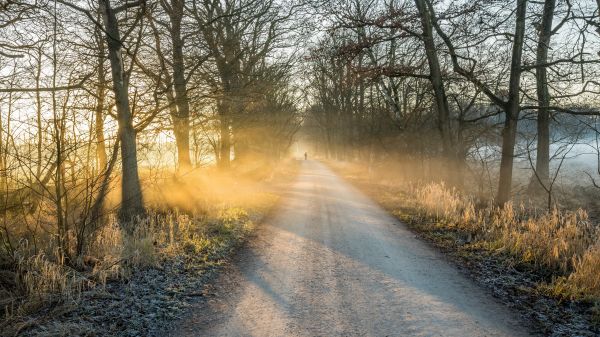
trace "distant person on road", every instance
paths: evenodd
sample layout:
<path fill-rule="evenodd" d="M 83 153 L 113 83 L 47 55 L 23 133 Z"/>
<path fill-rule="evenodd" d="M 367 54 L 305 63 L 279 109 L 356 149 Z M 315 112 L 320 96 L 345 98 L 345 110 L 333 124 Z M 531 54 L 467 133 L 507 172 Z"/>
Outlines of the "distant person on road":
<path fill-rule="evenodd" d="M 306 151 L 304 154 L 304 159 L 307 160 L 307 157 L 308 155 Z"/>

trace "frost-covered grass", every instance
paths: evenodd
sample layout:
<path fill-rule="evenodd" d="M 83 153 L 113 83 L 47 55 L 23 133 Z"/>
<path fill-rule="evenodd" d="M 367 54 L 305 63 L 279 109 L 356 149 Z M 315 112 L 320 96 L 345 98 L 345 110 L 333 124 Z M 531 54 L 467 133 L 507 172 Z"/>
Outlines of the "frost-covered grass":
<path fill-rule="evenodd" d="M 269 180 L 279 173 L 270 168 L 259 175 L 256 167 L 249 173 L 237 171 L 224 174 L 209 169 L 187 174 L 184 179 L 180 177 L 165 179 L 147 188 L 145 193 L 148 209 L 148 217 L 137 220 L 134 235 L 125 235 L 114 215 L 106 216 L 103 226 L 94 232 L 78 261 L 66 262 L 59 251 L 53 251 L 53 240 L 42 240 L 42 234 L 35 233 L 37 247 L 31 247 L 31 243 L 21 240 L 21 246 L 10 252 L 0 248 L 0 303 L 1 307 L 0 324 L 1 335 L 17 332 L 21 323 L 27 321 L 27 316 L 38 313 L 41 309 L 69 303 L 76 305 L 85 291 L 103 289 L 108 282 L 120 282 L 148 269 L 160 269 L 174 259 L 187 261 L 197 268 L 203 264 L 210 265 L 228 256 L 233 249 L 242 242 L 279 198 L 268 190 Z M 284 176 L 293 176 L 295 168 L 289 165 L 285 165 L 275 170 L 285 171 Z"/>

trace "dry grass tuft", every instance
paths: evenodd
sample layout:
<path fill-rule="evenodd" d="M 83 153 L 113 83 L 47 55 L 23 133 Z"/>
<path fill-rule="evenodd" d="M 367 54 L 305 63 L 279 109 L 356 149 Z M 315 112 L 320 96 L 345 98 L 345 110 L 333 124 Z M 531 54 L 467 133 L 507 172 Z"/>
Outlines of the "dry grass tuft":
<path fill-rule="evenodd" d="M 563 273 L 569 273 L 574 269 L 573 261 L 582 257 L 594 242 L 598 232 L 594 226 L 589 222 L 587 214 L 584 210 L 568 211 L 560 211 L 555 209 L 550 212 L 533 210 L 521 204 L 517 207 L 510 202 L 500 208 L 490 204 L 484 207 L 476 207 L 472 199 L 461 195 L 454 189 L 447 188 L 444 184 L 432 183 L 414 189 L 415 203 L 420 213 L 431 218 L 447 227 L 466 231 L 478 238 L 497 243 L 497 247 L 519 257 L 523 262 L 530 263 L 539 268 L 548 268 Z"/>
<path fill-rule="evenodd" d="M 555 280 L 551 285 L 540 285 L 549 289 L 556 296 L 575 298 L 585 298 L 600 301 L 600 228 L 589 221 L 587 212 L 581 209 L 575 211 L 554 209 L 550 211 L 537 209 L 529 205 L 508 203 L 500 208 L 490 203 L 477 202 L 476 198 L 464 194 L 441 183 L 429 183 L 417 185 L 399 181 L 395 183 L 388 179 L 384 184 L 379 180 L 355 178 L 368 176 L 367 169 L 354 165 L 349 167 L 337 166 L 338 170 L 351 179 L 366 187 L 380 203 L 401 218 L 412 219 L 420 226 L 449 230 L 457 233 L 463 238 L 462 243 L 475 243 L 499 253 L 509 254 L 517 260 L 554 276 Z"/>
<path fill-rule="evenodd" d="M 83 290 L 104 286 L 109 282 L 130 277 L 134 272 L 149 268 L 159 267 L 175 258 L 182 258 L 190 263 L 205 263 L 226 256 L 254 227 L 254 223 L 264 215 L 277 200 L 276 196 L 265 191 L 262 180 L 272 180 L 282 170 L 293 175 L 294 167 L 285 165 L 275 170 L 252 166 L 250 172 L 236 170 L 226 174 L 209 169 L 190 172 L 183 176 L 175 176 L 164 173 L 161 178 L 146 182 L 145 195 L 148 207 L 148 217 L 137 221 L 134 233 L 129 235 L 123 231 L 114 214 L 107 214 L 102 225 L 91 233 L 82 254 L 67 262 L 55 247 L 56 238 L 44 234 L 46 229 L 40 229 L 40 233 L 17 231 L 19 224 L 15 222 L 15 231 L 10 232 L 14 241 L 20 237 L 23 244 L 9 252 L 0 245 L 0 330 L 12 331 L 27 320 L 23 318 L 53 303 L 78 303 Z M 0 231 L 0 244 L 3 240 L 4 232 Z M 30 240 L 35 246 L 29 245 Z"/>
<path fill-rule="evenodd" d="M 600 240 L 595 244 L 588 248 L 584 254 L 573 259 L 574 271 L 566 277 L 561 277 L 550 286 L 551 291 L 556 295 L 565 296 L 569 298 L 581 298 L 595 300 L 600 299 Z M 597 310 L 597 319 L 600 324 L 600 310 Z M 599 309 L 600 309 L 600 304 L 598 304 Z"/>

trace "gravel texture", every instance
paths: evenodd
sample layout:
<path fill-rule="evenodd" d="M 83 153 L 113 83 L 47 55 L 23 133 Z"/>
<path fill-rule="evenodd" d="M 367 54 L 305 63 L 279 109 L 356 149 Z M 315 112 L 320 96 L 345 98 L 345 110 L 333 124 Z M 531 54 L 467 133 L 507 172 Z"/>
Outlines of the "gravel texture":
<path fill-rule="evenodd" d="M 256 236 L 238 256 L 226 273 L 221 274 L 211 296 L 196 303 L 185 318 L 176 322 L 166 332 L 173 336 L 459 336 L 529 336 L 526 322 L 449 263 L 445 256 L 421 241 L 404 225 L 321 163 L 307 160 L 302 166 L 297 181 L 291 185 L 280 204 L 264 222 Z"/>

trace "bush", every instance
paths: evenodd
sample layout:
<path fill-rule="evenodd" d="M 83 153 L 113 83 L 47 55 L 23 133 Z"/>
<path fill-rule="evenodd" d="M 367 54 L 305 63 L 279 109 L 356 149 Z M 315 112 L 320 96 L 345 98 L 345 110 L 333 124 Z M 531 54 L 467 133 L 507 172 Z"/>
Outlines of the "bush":
<path fill-rule="evenodd" d="M 446 188 L 443 184 L 432 183 L 419 188 L 414 189 L 414 201 L 419 212 L 423 215 L 434 219 L 438 225 L 469 232 L 482 239 L 496 243 L 496 247 L 517 256 L 524 262 L 530 263 L 537 267 L 544 268 L 549 268 L 556 272 L 564 274 L 575 270 L 574 261 L 580 261 L 587 254 L 591 254 L 588 249 L 595 242 L 598 232 L 590 223 L 586 212 L 582 210 L 573 211 L 560 211 L 556 209 L 550 212 L 535 212 L 522 205 L 515 207 L 511 202 L 499 208 L 490 204 L 485 207 L 476 208 L 472 200 L 459 194 L 456 190 Z"/>

